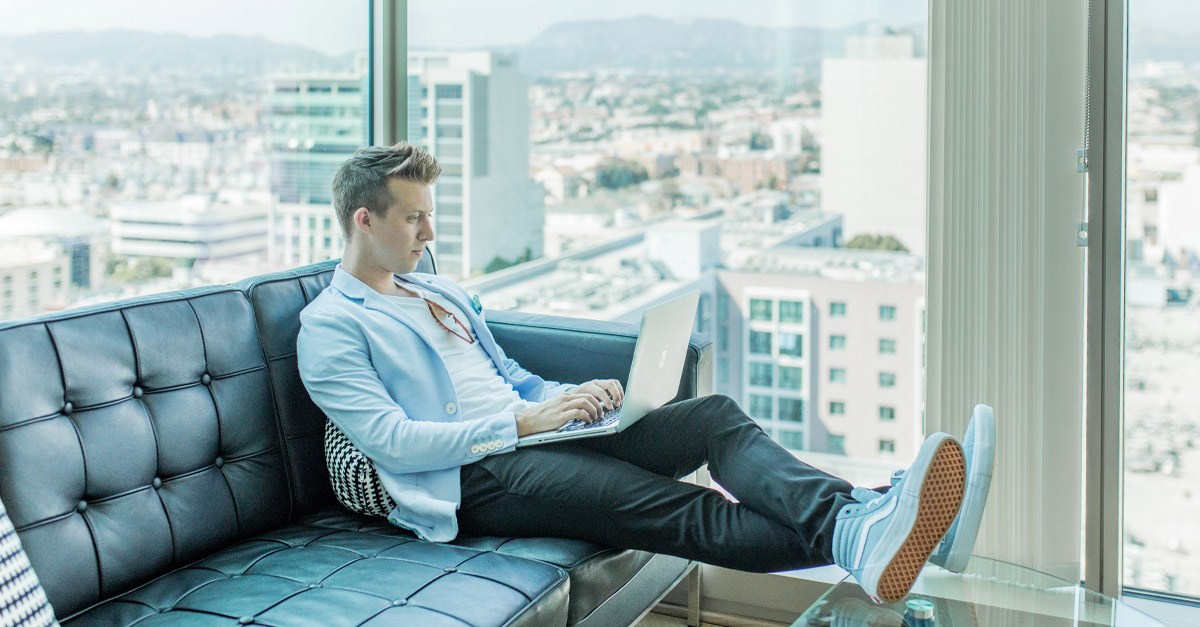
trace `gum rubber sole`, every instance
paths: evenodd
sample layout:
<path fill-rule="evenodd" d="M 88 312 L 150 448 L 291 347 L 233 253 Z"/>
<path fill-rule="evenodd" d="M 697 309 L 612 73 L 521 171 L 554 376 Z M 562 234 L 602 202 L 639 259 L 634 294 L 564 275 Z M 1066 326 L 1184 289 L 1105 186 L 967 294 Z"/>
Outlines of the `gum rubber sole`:
<path fill-rule="evenodd" d="M 887 603 L 897 602 L 906 596 L 931 554 L 953 522 L 959 511 L 964 494 L 966 477 L 965 458 L 961 444 L 951 439 L 947 439 L 939 445 L 928 470 L 920 492 L 917 517 L 907 538 L 882 573 L 876 588 L 880 599 Z"/>

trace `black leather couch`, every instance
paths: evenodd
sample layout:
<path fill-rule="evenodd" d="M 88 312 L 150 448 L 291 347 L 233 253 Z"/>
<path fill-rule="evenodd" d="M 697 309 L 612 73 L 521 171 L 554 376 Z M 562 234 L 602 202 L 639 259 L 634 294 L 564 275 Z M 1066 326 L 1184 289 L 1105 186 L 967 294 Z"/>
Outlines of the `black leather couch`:
<path fill-rule="evenodd" d="M 695 564 L 682 559 L 553 538 L 462 537 L 451 544 L 426 543 L 380 519 L 354 515 L 337 504 L 331 492 L 322 450 L 324 417 L 305 393 L 297 372 L 295 350 L 299 311 L 329 283 L 334 261 L 240 282 L 143 297 L 0 324 L 0 496 L 59 619 L 66 625 L 392 625 L 619 625 L 632 623 L 689 574 L 695 582 Z M 531 370 L 565 382 L 627 375 L 637 331 L 631 326 L 489 311 L 489 325 L 508 353 Z M 689 352 L 680 398 L 706 393 L 711 377 L 710 341 L 695 335 Z M 572 345 L 572 359 L 546 346 Z"/>

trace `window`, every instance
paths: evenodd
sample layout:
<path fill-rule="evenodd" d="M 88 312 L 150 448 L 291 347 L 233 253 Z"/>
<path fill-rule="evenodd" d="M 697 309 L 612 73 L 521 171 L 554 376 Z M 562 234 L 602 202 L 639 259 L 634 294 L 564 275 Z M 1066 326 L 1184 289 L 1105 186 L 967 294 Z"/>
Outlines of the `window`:
<path fill-rule="evenodd" d="M 753 394 L 749 398 L 749 413 L 752 418 L 768 420 L 773 418 L 773 397 Z"/>
<path fill-rule="evenodd" d="M 880 439 L 878 445 L 878 449 L 880 453 L 885 453 L 890 454 L 895 452 L 895 440 L 889 439 Z"/>
<path fill-rule="evenodd" d="M 894 421 L 896 417 L 895 407 L 885 406 L 879 406 L 879 419 L 882 421 Z"/>
<path fill-rule="evenodd" d="M 779 416 L 780 420 L 795 422 L 802 422 L 804 417 L 804 403 L 803 399 L 779 398 Z"/>
<path fill-rule="evenodd" d="M 783 366 L 779 366 L 779 386 L 782 389 L 799 390 L 803 389 L 802 372 L 802 368 L 798 367 Z"/>
<path fill-rule="evenodd" d="M 840 416 L 845 415 L 845 403 L 840 401 L 832 401 L 829 405 L 829 414 L 833 416 Z"/>
<path fill-rule="evenodd" d="M 1196 487 L 1200 440 L 1200 399 L 1195 383 L 1200 377 L 1200 220 L 1200 165 L 1197 126 L 1200 110 L 1196 95 L 1200 72 L 1191 53 L 1172 42 L 1200 40 L 1200 24 L 1190 12 L 1186 18 L 1173 14 L 1162 0 L 1129 0 L 1128 5 L 1128 52 L 1125 94 L 1116 89 L 1115 99 L 1126 101 L 1124 204 L 1124 234 L 1123 344 L 1106 347 L 1124 356 L 1121 364 L 1124 425 L 1124 488 L 1122 548 L 1125 586 L 1190 597 L 1191 603 L 1200 600 L 1200 525 L 1195 524 L 1200 508 L 1200 494 Z"/>
<path fill-rule="evenodd" d="M 803 302 L 787 301 L 780 301 L 779 305 L 780 309 L 780 322 L 803 323 Z"/>
<path fill-rule="evenodd" d="M 771 343 L 772 337 L 772 333 L 751 330 L 749 333 L 750 354 L 770 355 L 772 351 Z"/>
<path fill-rule="evenodd" d="M 763 299 L 750 299 L 750 319 L 758 321 L 768 321 L 772 320 L 772 301 Z"/>
<path fill-rule="evenodd" d="M 438 84 L 435 88 L 435 97 L 438 99 L 462 99 L 463 95 L 462 86 L 461 84 Z"/>
<path fill-rule="evenodd" d="M 799 431 L 784 430 L 780 429 L 777 439 L 781 446 L 789 450 L 798 451 L 804 450 L 804 433 Z"/>
<path fill-rule="evenodd" d="M 896 315 L 896 307 L 889 305 L 881 305 L 879 308 L 879 319 L 882 321 L 890 321 L 895 319 Z"/>
<path fill-rule="evenodd" d="M 802 343 L 803 336 L 797 334 L 785 333 L 780 333 L 780 343 L 779 352 L 781 356 L 796 357 L 803 357 Z"/>
<path fill-rule="evenodd" d="M 845 317 L 847 311 L 845 302 L 830 302 L 830 318 L 836 318 Z"/>
<path fill-rule="evenodd" d="M 831 335 L 829 339 L 829 346 L 830 350 L 845 350 L 846 346 L 846 336 L 842 335 Z"/>
<path fill-rule="evenodd" d="M 882 388 L 891 388 L 896 386 L 896 374 L 888 372 L 879 372 L 879 386 Z"/>
<path fill-rule="evenodd" d="M 773 384 L 773 365 L 769 363 L 754 362 L 750 362 L 750 385 L 762 387 L 771 387 Z"/>
<path fill-rule="evenodd" d="M 847 373 L 845 368 L 830 368 L 829 373 L 829 383 L 845 383 L 847 378 Z"/>
<path fill-rule="evenodd" d="M 896 354 L 896 339 L 881 338 L 879 341 L 879 354 Z"/>
<path fill-rule="evenodd" d="M 826 448 L 828 453 L 845 455 L 845 435 L 828 434 L 826 442 L 827 442 Z"/>

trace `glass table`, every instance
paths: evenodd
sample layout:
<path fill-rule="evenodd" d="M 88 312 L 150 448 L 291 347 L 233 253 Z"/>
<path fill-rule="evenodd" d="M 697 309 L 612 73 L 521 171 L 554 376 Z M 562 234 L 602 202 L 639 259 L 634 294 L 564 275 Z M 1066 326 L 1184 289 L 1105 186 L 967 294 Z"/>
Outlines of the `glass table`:
<path fill-rule="evenodd" d="M 1164 625 L 1158 621 L 1119 601 L 1087 590 L 1074 583 L 1013 564 L 973 556 L 965 573 L 955 574 L 931 565 L 925 567 L 907 598 L 892 604 L 881 605 L 873 603 L 853 578 L 848 576 L 830 588 L 793 623 L 793 627 L 840 626 L 905 627 L 964 626 L 1119 626 Z"/>

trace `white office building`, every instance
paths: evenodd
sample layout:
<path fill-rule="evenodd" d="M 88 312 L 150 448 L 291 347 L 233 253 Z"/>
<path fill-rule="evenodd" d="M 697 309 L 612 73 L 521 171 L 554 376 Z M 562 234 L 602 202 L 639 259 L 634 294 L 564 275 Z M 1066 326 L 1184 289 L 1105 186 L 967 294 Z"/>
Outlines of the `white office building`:
<path fill-rule="evenodd" d="M 117 204 L 112 209 L 112 247 L 115 254 L 140 257 L 165 257 L 189 262 L 218 261 L 247 256 L 266 255 L 267 221 L 271 199 L 268 194 L 259 192 L 224 192 L 220 194 L 197 194 L 166 201 L 137 202 Z"/>
<path fill-rule="evenodd" d="M 437 239 L 434 246 L 439 273 L 454 277 L 479 275 L 495 260 L 510 262 L 524 257 L 539 258 L 543 251 L 544 189 L 529 177 L 529 110 L 526 79 L 517 69 L 514 55 L 486 52 L 410 52 L 408 59 L 409 76 L 419 79 L 419 130 L 408 138 L 431 149 L 444 171 L 434 190 Z"/>
<path fill-rule="evenodd" d="M 913 254 L 925 255 L 927 123 L 926 59 L 915 57 L 914 40 L 910 35 L 848 37 L 845 58 L 823 59 L 821 74 L 821 175 L 822 209 L 844 215 L 845 242 L 860 234 L 893 235 Z"/>

